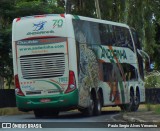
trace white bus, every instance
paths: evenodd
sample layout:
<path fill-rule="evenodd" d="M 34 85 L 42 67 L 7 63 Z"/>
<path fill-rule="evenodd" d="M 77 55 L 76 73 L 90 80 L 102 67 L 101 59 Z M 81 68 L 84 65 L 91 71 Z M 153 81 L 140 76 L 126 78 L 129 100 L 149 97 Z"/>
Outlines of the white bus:
<path fill-rule="evenodd" d="M 41 117 L 47 115 L 57 115 L 61 111 L 76 109 L 89 116 L 94 115 L 99 115 L 101 112 L 101 108 L 107 106 L 119 106 L 122 110 L 135 111 L 138 109 L 140 103 L 145 101 L 145 96 L 143 66 L 143 61 L 139 52 L 141 47 L 135 30 L 124 24 L 114 22 L 67 14 L 49 14 L 47 15 L 30 16 L 14 19 L 13 23 L 12 38 L 13 61 L 14 69 L 15 86 L 17 107 L 18 107 L 20 111 L 34 111 L 35 117 Z"/>

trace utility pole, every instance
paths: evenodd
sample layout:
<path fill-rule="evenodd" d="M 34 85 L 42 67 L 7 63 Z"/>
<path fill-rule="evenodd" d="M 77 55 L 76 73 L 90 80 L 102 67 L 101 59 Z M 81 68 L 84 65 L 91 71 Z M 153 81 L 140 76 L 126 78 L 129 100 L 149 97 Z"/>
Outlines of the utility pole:
<path fill-rule="evenodd" d="M 4 89 L 4 77 L 0 76 L 0 89 Z M 1 18 L 0 20 L 0 46 L 2 43 L 2 37 L 1 39 L 2 35 L 1 33 L 2 31 L 2 27 Z M 1 72 L 4 68 L 3 63 L 2 65 L 1 58 L 2 58 L 0 54 L 0 70 Z"/>
<path fill-rule="evenodd" d="M 95 4 L 96 10 L 97 18 L 101 19 L 101 14 L 99 4 L 99 0 L 95 0 Z"/>
<path fill-rule="evenodd" d="M 65 12 L 66 14 L 70 14 L 71 12 L 71 7 L 72 5 L 70 0 L 65 0 Z"/>

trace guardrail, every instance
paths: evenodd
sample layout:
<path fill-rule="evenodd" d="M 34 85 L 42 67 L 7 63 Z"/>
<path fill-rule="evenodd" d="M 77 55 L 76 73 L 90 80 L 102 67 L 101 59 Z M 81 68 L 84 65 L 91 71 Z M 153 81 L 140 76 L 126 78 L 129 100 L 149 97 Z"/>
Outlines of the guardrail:
<path fill-rule="evenodd" d="M 16 106 L 15 90 L 14 89 L 0 89 L 0 108 L 7 107 L 16 107 Z M 147 88 L 146 91 L 146 103 L 155 104 L 160 104 L 160 88 Z"/>
<path fill-rule="evenodd" d="M 0 108 L 7 107 L 16 107 L 15 91 L 14 89 L 0 89 Z"/>
<path fill-rule="evenodd" d="M 146 103 L 155 104 L 160 104 L 160 88 L 147 88 L 145 89 L 146 95 Z"/>

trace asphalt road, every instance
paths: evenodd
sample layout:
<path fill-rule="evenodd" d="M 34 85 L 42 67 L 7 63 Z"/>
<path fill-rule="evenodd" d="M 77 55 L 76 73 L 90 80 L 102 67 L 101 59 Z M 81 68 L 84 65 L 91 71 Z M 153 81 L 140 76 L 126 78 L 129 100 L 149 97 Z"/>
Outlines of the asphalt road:
<path fill-rule="evenodd" d="M 119 123 L 120 122 L 124 122 L 124 120 L 122 118 L 122 113 L 118 111 L 104 111 L 103 110 L 102 115 L 98 116 L 88 117 L 83 116 L 80 112 L 76 111 L 71 111 L 69 112 L 64 112 L 60 113 L 59 117 L 55 118 L 46 117 L 38 119 L 37 120 L 34 116 L 34 114 L 14 115 L 8 116 L 0 116 L 0 122 L 6 123 L 11 122 L 12 124 L 17 122 L 19 123 L 23 122 L 24 124 L 33 123 L 37 124 L 42 123 L 42 127 L 46 127 L 46 125 L 50 125 L 51 126 L 50 128 L 36 129 L 0 129 L 0 131 L 9 131 L 7 130 L 17 131 L 21 130 L 26 131 L 26 130 L 33 131 L 37 130 L 38 131 L 98 131 L 111 131 L 109 130 L 117 131 L 115 130 L 121 131 L 125 131 L 123 130 L 130 131 L 152 131 L 153 129 L 133 128 L 108 128 L 108 124 L 112 124 L 113 126 Z M 46 124 L 43 125 L 44 121 Z M 154 129 L 155 131 L 157 130 L 158 131 L 157 129 Z"/>
<path fill-rule="evenodd" d="M 124 121 L 121 118 L 121 113 L 118 111 L 103 111 L 102 114 L 103 115 L 97 116 L 88 117 L 83 115 L 78 111 L 69 111 L 67 112 L 61 112 L 58 117 L 45 117 L 36 119 L 34 115 L 34 114 L 15 115 L 4 116 L 0 116 L 0 122 L 9 122 L 7 121 L 12 122 L 115 122 L 119 121 L 117 122 Z"/>

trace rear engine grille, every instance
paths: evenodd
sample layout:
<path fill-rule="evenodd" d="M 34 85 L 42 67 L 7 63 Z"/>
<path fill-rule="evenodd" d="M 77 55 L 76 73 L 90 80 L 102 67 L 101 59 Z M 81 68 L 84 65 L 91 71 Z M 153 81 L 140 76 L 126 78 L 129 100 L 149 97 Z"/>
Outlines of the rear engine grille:
<path fill-rule="evenodd" d="M 49 53 L 51 54 L 46 54 L 30 55 L 22 56 L 20 57 L 20 61 L 22 73 L 24 79 L 32 79 L 43 78 L 58 77 L 63 76 L 65 69 L 65 57 L 64 53 Z"/>

